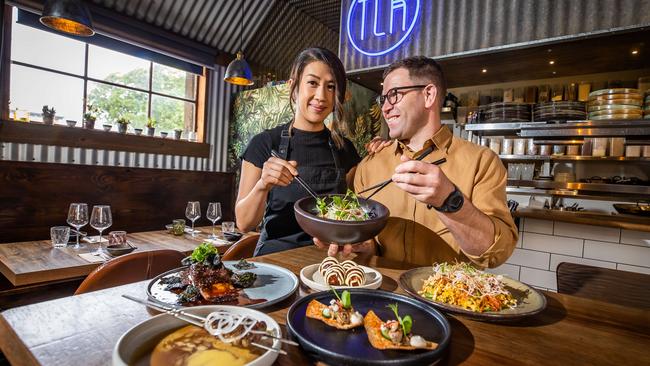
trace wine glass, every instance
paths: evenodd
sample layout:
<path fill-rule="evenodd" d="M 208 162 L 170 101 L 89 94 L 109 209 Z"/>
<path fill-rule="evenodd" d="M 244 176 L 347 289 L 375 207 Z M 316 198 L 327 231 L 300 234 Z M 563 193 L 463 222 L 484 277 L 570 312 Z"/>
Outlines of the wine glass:
<path fill-rule="evenodd" d="M 88 224 L 88 205 L 85 203 L 71 203 L 69 209 L 67 220 L 67 223 L 72 226 L 77 230 L 76 244 L 72 249 L 80 249 L 80 228 Z"/>
<path fill-rule="evenodd" d="M 194 230 L 194 221 L 201 217 L 200 203 L 197 201 L 190 201 L 187 205 L 185 214 L 188 219 L 191 220 L 192 224 L 192 237 L 196 236 L 196 234 Z"/>
<path fill-rule="evenodd" d="M 91 254 L 98 255 L 102 255 L 102 231 L 106 229 L 112 225 L 112 218 L 111 213 L 110 206 L 106 205 L 98 205 L 93 207 L 90 222 L 91 227 L 92 227 L 99 231 L 99 244 L 97 250 Z"/>
<path fill-rule="evenodd" d="M 220 219 L 222 215 L 221 206 L 219 202 L 211 202 L 208 206 L 206 214 L 206 216 L 212 223 L 212 234 L 209 238 L 214 239 L 218 238 L 217 237 L 215 233 L 215 223 Z"/>

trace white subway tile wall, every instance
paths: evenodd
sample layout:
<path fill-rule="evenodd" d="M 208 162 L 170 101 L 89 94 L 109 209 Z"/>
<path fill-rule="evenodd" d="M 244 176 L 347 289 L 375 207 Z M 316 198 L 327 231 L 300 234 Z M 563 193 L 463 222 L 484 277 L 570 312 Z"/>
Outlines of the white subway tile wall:
<path fill-rule="evenodd" d="M 505 264 L 487 271 L 497 274 L 504 274 L 510 277 L 526 283 L 536 288 L 556 291 L 556 269 L 558 264 L 562 262 L 569 262 L 614 269 L 650 274 L 650 232 L 645 232 L 605 227 L 526 218 L 522 218 L 520 224 L 520 236 L 513 254 Z"/>

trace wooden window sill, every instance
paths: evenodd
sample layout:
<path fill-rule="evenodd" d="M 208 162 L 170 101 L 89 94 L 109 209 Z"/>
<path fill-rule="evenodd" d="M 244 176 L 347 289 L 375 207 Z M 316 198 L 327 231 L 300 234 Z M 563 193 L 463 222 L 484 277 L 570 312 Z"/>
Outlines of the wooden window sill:
<path fill-rule="evenodd" d="M 169 138 L 153 137 L 85 129 L 78 127 L 71 127 L 56 125 L 45 125 L 41 123 L 30 123 L 1 120 L 0 125 L 0 141 L 18 143 L 23 143 L 109 150 L 172 155 L 189 156 L 203 158 L 209 158 L 210 145 L 205 143 L 191 142 Z"/>

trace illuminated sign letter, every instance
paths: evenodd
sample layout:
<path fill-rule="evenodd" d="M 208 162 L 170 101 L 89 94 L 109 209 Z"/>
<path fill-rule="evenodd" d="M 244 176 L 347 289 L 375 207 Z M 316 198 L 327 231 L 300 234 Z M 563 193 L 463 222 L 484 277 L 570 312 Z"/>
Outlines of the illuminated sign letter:
<path fill-rule="evenodd" d="M 348 9 L 345 30 L 351 46 L 359 52 L 368 56 L 380 56 L 392 51 L 404 43 L 412 32 L 418 20 L 421 0 L 348 0 L 350 4 Z M 366 29 L 372 26 L 372 30 Z"/>

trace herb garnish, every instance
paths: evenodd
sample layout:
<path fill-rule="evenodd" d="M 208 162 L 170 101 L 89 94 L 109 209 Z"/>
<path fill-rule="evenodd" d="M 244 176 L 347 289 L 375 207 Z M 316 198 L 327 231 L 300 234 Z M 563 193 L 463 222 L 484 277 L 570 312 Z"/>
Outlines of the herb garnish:
<path fill-rule="evenodd" d="M 398 314 L 398 304 L 389 304 L 388 306 L 394 313 L 398 321 L 402 328 L 404 336 L 405 337 L 411 332 L 412 324 L 412 319 L 409 314 L 404 317 L 405 318 L 401 318 Z"/>

